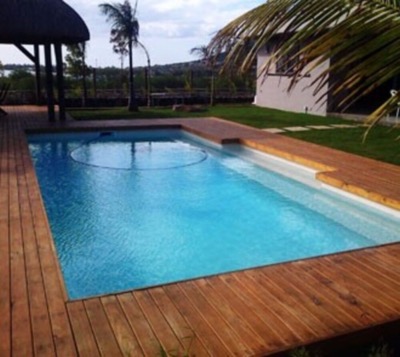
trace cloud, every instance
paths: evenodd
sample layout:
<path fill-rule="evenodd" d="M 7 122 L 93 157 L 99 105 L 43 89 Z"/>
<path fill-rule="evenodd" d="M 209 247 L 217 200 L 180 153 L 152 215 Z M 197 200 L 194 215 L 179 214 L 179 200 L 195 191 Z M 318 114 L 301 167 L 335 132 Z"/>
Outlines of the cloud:
<path fill-rule="evenodd" d="M 208 36 L 239 15 L 265 1 L 259 0 L 245 1 L 245 5 L 242 0 L 166 0 L 162 1 L 156 0 L 139 1 L 138 3 L 137 14 L 141 28 L 141 35 L 150 37 L 171 38 L 178 38 L 195 36 Z M 99 31 L 103 32 L 110 27 L 106 22 L 105 18 L 100 12 L 98 5 L 104 2 L 104 0 L 66 0 L 66 2 L 76 10 L 84 19 L 92 32 Z M 112 3 L 116 1 L 109 1 Z"/>
<path fill-rule="evenodd" d="M 219 1 L 221 0 L 165 0 L 160 5 L 160 1 L 150 0 L 146 2 L 146 8 L 142 11 L 139 6 L 139 18 L 148 36 L 172 37 L 209 36 L 233 19 L 257 5 L 263 3 L 263 1 L 249 1 L 243 6 L 243 1 L 231 0 Z M 164 27 L 165 31 L 159 31 L 160 27 Z"/>

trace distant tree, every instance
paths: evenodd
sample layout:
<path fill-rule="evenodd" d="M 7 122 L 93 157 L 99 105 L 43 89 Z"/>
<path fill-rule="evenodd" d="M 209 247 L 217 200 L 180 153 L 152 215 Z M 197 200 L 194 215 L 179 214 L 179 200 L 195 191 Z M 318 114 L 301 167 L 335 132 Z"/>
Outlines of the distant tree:
<path fill-rule="evenodd" d="M 107 21 L 111 22 L 110 41 L 111 42 L 117 45 L 119 51 L 125 43 L 128 49 L 129 63 L 129 94 L 128 111 L 137 111 L 138 107 L 135 94 L 133 64 L 133 46 L 137 44 L 139 35 L 139 23 L 136 15 L 138 0 L 136 0 L 135 5 L 133 8 L 128 0 L 126 0 L 122 3 L 103 3 L 99 5 L 101 12 L 107 17 Z"/>
<path fill-rule="evenodd" d="M 215 95 L 215 74 L 216 58 L 212 52 L 211 52 L 207 46 L 203 45 L 201 46 L 195 47 L 190 50 L 191 55 L 196 55 L 210 71 L 211 72 L 210 85 L 210 100 L 209 104 L 212 106 L 214 105 Z"/>
<path fill-rule="evenodd" d="M 8 77 L 8 81 L 13 89 L 13 90 L 30 91 L 34 90 L 35 86 L 35 79 L 34 75 L 27 70 L 23 69 L 16 69 L 12 71 Z"/>
<path fill-rule="evenodd" d="M 5 72 L 3 63 L 0 61 L 0 77 L 4 77 Z"/>
<path fill-rule="evenodd" d="M 89 70 L 86 64 L 86 42 L 66 46 L 68 53 L 65 58 L 67 65 L 67 73 L 74 77 L 78 80 L 81 80 L 82 86 L 82 106 L 85 107 L 87 102 L 87 81 L 86 79 L 88 71 Z"/>

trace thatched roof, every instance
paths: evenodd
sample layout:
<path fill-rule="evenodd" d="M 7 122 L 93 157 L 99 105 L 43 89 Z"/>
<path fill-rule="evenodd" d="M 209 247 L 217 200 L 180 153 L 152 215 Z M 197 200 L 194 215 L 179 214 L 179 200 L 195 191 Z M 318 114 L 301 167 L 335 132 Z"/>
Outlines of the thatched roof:
<path fill-rule="evenodd" d="M 79 15 L 68 5 L 61 0 L 0 0 L 0 43 L 38 44 L 53 43 L 62 43 L 66 44 L 82 42 L 89 40 L 90 36 L 87 26 Z"/>

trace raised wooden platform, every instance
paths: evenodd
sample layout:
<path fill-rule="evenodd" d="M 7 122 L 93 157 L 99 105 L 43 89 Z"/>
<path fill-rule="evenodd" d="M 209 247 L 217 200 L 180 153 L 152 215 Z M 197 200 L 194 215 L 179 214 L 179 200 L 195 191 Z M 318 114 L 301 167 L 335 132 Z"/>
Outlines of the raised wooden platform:
<path fill-rule="evenodd" d="M 197 119 L 172 119 L 78 123 L 71 121 L 63 125 L 47 123 L 43 109 L 33 107 L 5 108 L 10 114 L 0 120 L 0 356 L 142 356 L 160 356 L 160 349 L 173 352 L 189 351 L 190 356 L 261 356 L 398 320 L 400 315 L 400 244 L 396 244 L 222 275 L 142 290 L 77 301 L 68 301 L 64 287 L 37 181 L 27 146 L 24 130 L 28 128 L 54 130 L 69 128 L 161 126 L 168 125 L 179 126 L 213 140 L 227 142 L 238 141 L 322 170 L 320 179 L 396 208 L 400 202 L 400 167 L 386 164 L 211 118 Z"/>

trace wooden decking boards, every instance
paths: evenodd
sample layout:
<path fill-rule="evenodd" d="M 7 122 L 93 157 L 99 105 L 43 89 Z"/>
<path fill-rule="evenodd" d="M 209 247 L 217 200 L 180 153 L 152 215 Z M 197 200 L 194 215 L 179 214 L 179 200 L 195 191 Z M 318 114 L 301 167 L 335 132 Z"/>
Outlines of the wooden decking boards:
<path fill-rule="evenodd" d="M 159 356 L 161 349 L 172 352 L 184 352 L 198 356 L 261 356 L 398 320 L 400 315 L 400 243 L 266 267 L 118 294 L 73 301 L 67 299 L 40 192 L 28 150 L 24 130 L 32 129 L 56 130 L 103 127 L 176 126 L 218 142 L 240 141 L 245 144 L 323 170 L 319 175 L 321 180 L 395 208 L 400 209 L 400 167 L 367 159 L 211 118 L 195 119 L 170 119 L 79 123 L 71 121 L 63 125 L 47 123 L 43 109 L 34 107 L 8 107 L 9 115 L 0 119 L 0 356 Z"/>

